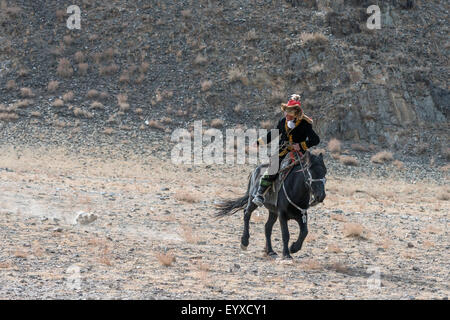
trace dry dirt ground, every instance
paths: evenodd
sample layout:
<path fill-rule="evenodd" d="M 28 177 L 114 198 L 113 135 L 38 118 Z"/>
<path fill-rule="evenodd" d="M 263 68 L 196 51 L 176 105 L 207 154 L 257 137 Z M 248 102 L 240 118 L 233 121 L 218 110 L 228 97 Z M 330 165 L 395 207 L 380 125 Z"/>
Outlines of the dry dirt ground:
<path fill-rule="evenodd" d="M 71 153 L 63 149 L 29 149 L 17 151 L 10 147 L 0 147 L 0 299 L 298 299 L 446 299 L 449 294 L 448 188 L 443 180 L 438 183 L 420 181 L 409 183 L 397 178 L 351 177 L 331 172 L 327 184 L 327 197 L 324 204 L 310 210 L 309 233 L 303 248 L 291 261 L 266 258 L 263 253 L 266 210 L 257 210 L 252 217 L 250 245 L 247 251 L 241 251 L 239 241 L 242 230 L 242 212 L 221 220 L 214 219 L 214 198 L 240 197 L 245 191 L 249 166 L 219 168 L 176 166 L 156 158 L 138 159 L 123 159 Z M 76 224 L 75 217 L 80 210 L 98 215 L 97 220 L 87 225 Z M 274 250 L 281 253 L 281 229 L 276 223 L 273 235 Z M 296 238 L 298 231 L 297 224 L 290 222 L 291 239 Z"/>

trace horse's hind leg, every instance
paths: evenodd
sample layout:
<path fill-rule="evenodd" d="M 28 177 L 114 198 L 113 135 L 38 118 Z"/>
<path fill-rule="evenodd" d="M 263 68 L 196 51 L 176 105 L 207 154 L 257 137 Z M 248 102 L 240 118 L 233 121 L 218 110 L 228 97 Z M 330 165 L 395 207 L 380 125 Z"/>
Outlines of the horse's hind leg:
<path fill-rule="evenodd" d="M 303 216 L 301 216 L 294 218 L 298 223 L 299 225 L 300 230 L 299 235 L 297 241 L 296 241 L 291 245 L 290 250 L 291 253 L 295 253 L 302 249 L 302 245 L 308 233 L 307 222 L 307 214 L 305 214 L 305 222 L 303 222 Z"/>
<path fill-rule="evenodd" d="M 252 212 L 258 207 L 250 201 L 251 196 L 250 198 L 246 208 L 244 211 L 244 229 L 243 234 L 241 238 L 241 248 L 242 250 L 246 250 L 248 246 L 249 242 L 250 235 L 249 232 L 249 224 L 251 217 Z"/>
<path fill-rule="evenodd" d="M 266 254 L 270 257 L 273 257 L 277 255 L 272 249 L 271 238 L 273 226 L 276 221 L 278 217 L 277 213 L 272 211 L 269 211 L 269 216 L 267 221 L 265 225 L 265 229 L 266 245 L 265 250 Z"/>

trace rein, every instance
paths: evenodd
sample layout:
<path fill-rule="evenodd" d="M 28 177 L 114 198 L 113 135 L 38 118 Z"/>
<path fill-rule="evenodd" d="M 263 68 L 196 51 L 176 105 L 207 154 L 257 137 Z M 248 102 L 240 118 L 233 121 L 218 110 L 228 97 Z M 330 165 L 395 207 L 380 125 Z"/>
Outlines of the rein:
<path fill-rule="evenodd" d="M 284 193 L 289 203 L 302 213 L 302 218 L 305 223 L 307 210 L 310 206 L 313 206 L 317 204 L 312 193 L 312 182 L 321 182 L 325 185 L 326 181 L 326 177 L 319 179 L 313 179 L 310 170 L 310 165 L 304 166 L 301 160 L 305 155 L 300 156 L 298 151 L 291 157 L 294 159 L 294 155 L 296 157 L 295 161 L 283 170 L 289 169 L 288 173 L 284 177 L 282 181 L 282 185 Z M 290 199 L 287 193 L 285 186 L 284 181 L 290 173 L 290 169 L 296 165 L 298 162 L 302 168 L 295 172 L 303 172 L 305 180 L 305 184 L 309 192 L 310 198 L 313 198 L 308 205 L 308 208 L 301 208 Z M 305 171 L 307 172 L 308 176 L 306 176 Z M 301 158 L 296 158 L 299 157 Z"/>

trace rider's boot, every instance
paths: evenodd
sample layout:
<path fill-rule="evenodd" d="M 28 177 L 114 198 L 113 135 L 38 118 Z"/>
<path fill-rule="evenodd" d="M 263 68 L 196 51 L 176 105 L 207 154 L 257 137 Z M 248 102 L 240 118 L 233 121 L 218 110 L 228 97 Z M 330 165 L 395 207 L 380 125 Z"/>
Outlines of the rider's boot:
<path fill-rule="evenodd" d="M 263 206 L 264 202 L 264 194 L 267 189 L 269 186 L 270 185 L 266 185 L 260 184 L 256 195 L 252 201 L 255 204 L 259 207 Z"/>

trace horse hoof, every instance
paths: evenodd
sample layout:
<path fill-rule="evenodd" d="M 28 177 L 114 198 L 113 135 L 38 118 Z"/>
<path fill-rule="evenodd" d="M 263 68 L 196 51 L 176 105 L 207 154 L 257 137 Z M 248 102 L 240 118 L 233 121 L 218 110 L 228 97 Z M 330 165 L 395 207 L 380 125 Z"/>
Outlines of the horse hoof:
<path fill-rule="evenodd" d="M 284 255 L 283 258 L 283 260 L 292 260 L 293 259 L 292 256 L 288 255 Z"/>
<path fill-rule="evenodd" d="M 293 254 L 299 251 L 299 248 L 297 248 L 293 246 L 291 246 L 289 250 L 291 254 Z"/>
<path fill-rule="evenodd" d="M 246 251 L 247 250 L 247 246 L 244 246 L 242 243 L 240 246 L 241 250 Z"/>
<path fill-rule="evenodd" d="M 270 252 L 266 253 L 267 257 L 272 259 L 276 259 L 278 257 L 277 253 L 272 251 L 273 252 Z"/>

